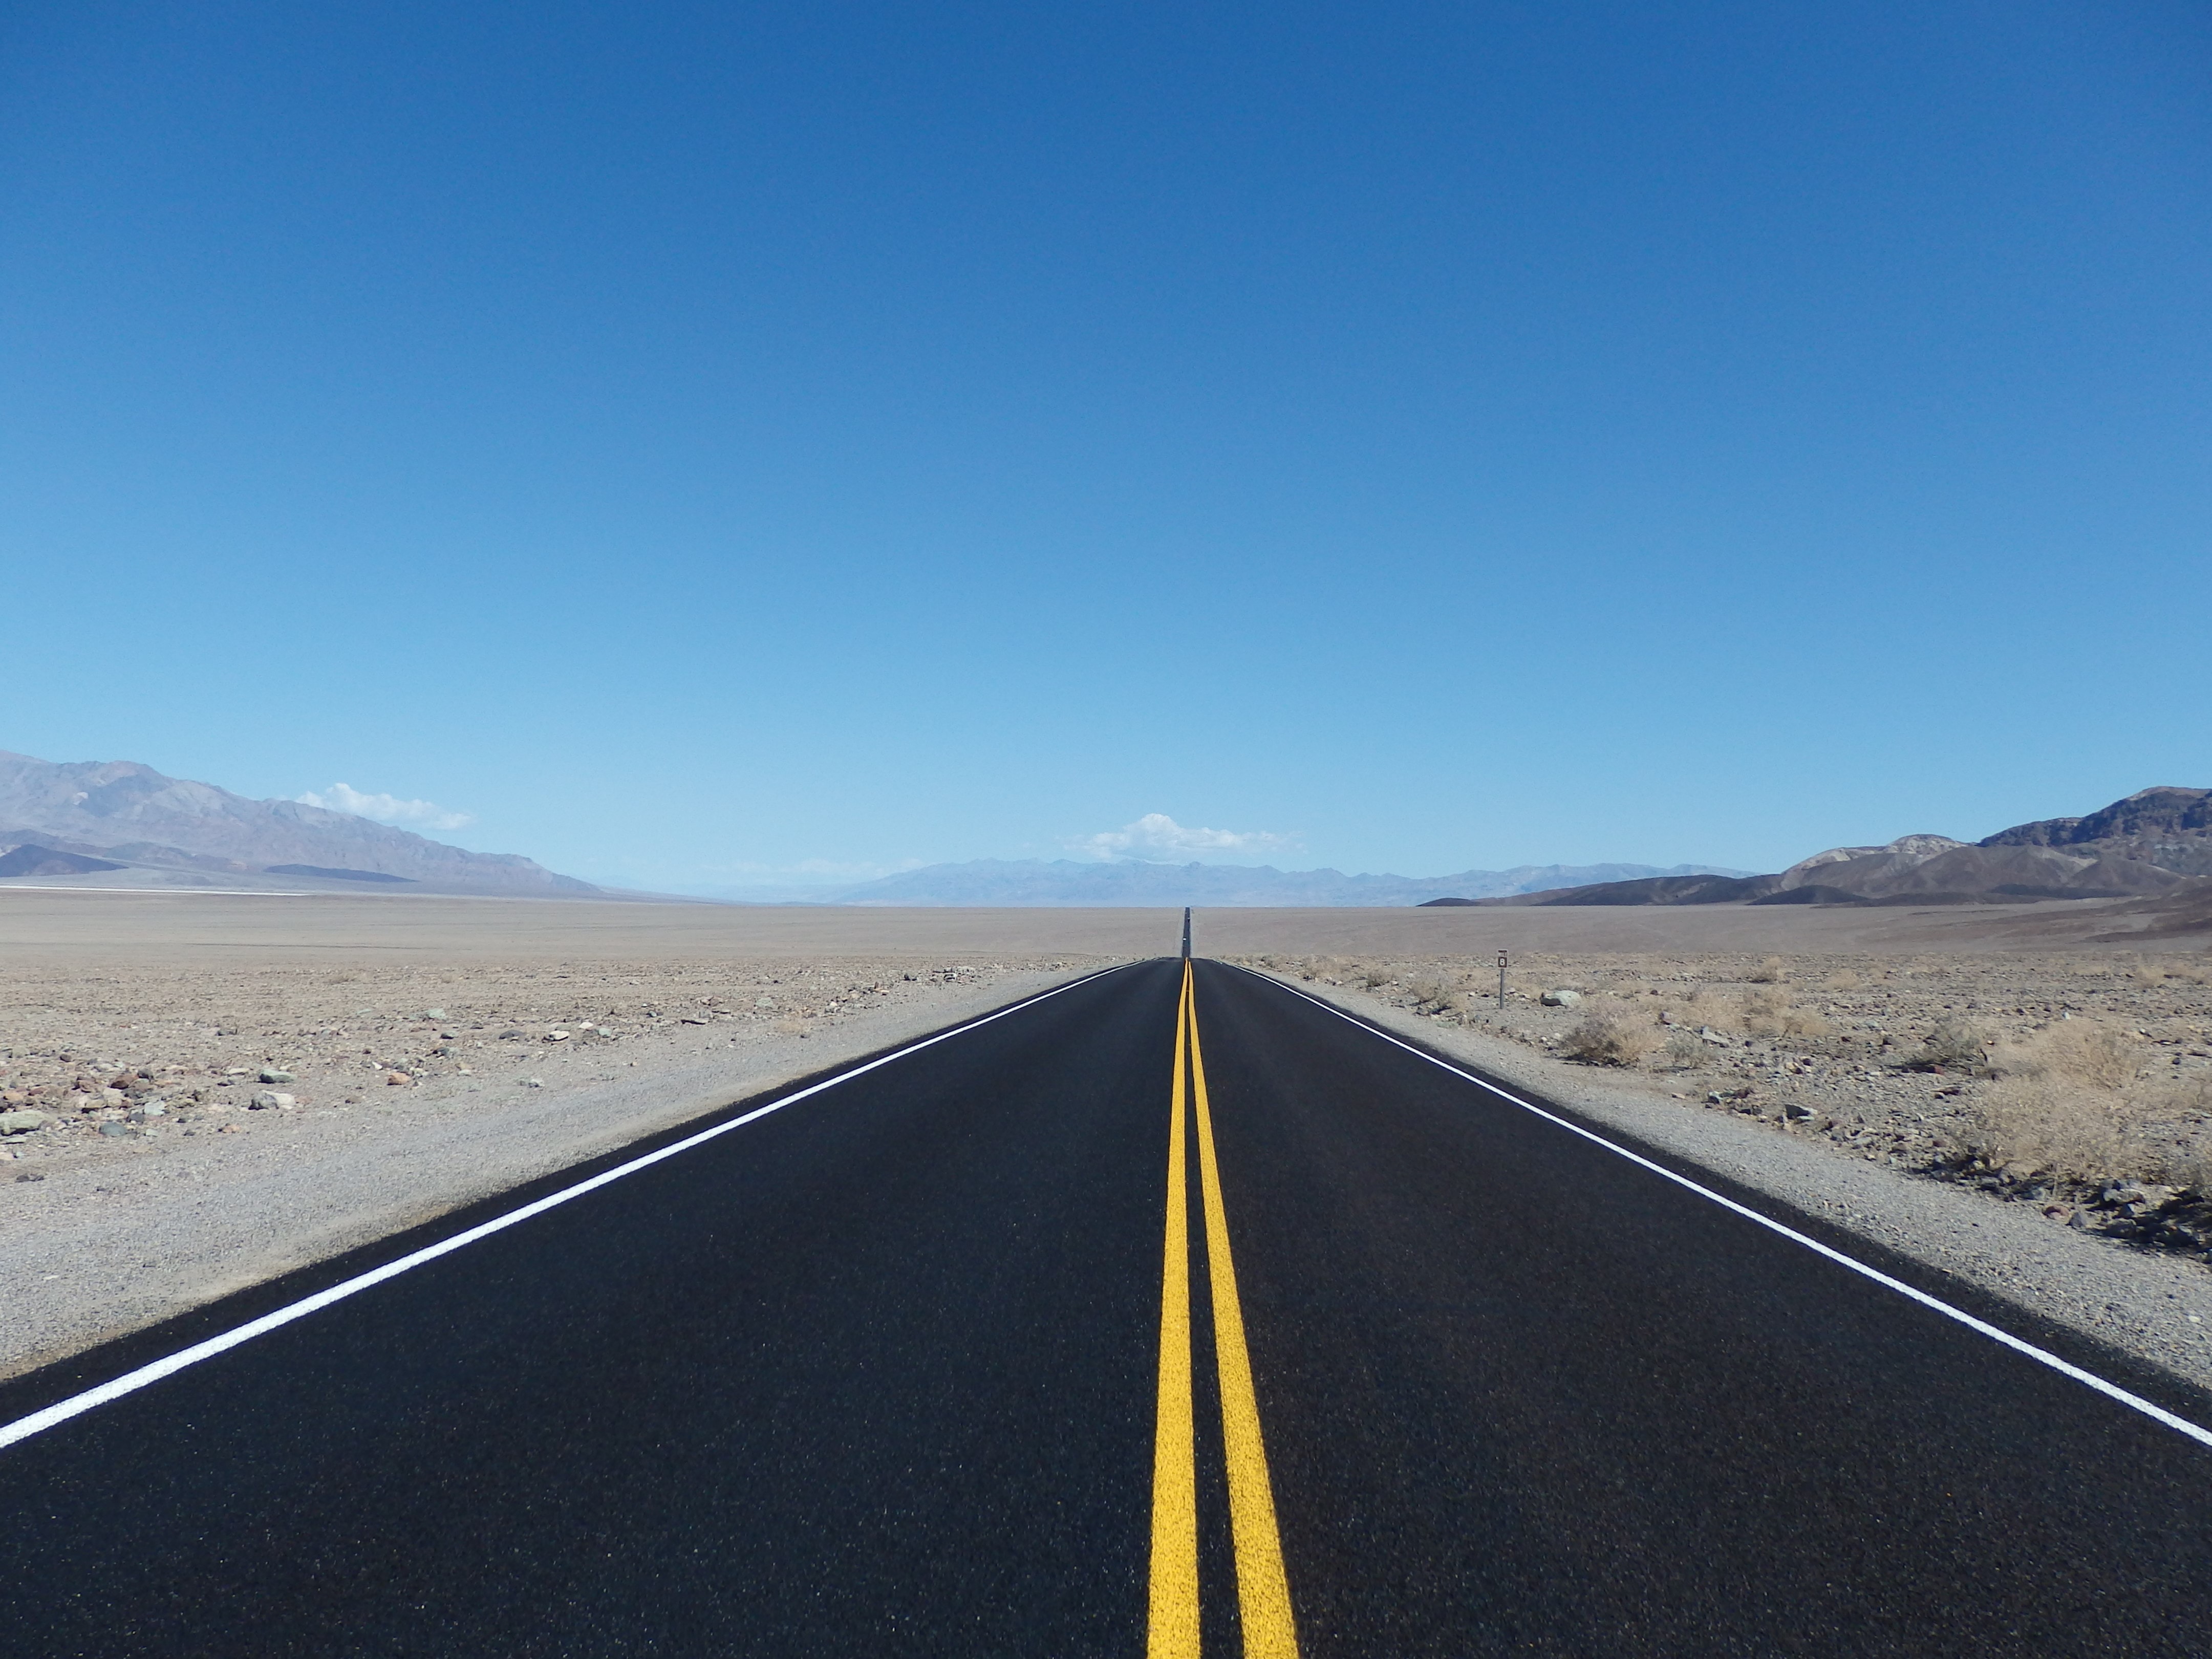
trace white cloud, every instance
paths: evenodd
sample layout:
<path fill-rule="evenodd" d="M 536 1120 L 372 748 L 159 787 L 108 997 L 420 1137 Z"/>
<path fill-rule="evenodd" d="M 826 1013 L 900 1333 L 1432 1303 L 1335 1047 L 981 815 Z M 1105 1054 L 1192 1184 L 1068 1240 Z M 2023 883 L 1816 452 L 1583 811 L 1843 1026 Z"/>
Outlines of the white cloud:
<path fill-rule="evenodd" d="M 458 830 L 475 822 L 471 814 L 451 811 L 428 800 L 400 799 L 388 793 L 365 793 L 340 781 L 324 792 L 306 791 L 293 799 L 301 804 L 395 825 L 443 830 Z"/>
<path fill-rule="evenodd" d="M 1149 813 L 1119 830 L 1067 839 L 1066 847 L 1102 860 L 1131 859 L 1152 861 L 1200 860 L 1291 851 L 1299 845 L 1297 835 L 1261 831 L 1237 831 L 1182 826 L 1164 813 Z"/>

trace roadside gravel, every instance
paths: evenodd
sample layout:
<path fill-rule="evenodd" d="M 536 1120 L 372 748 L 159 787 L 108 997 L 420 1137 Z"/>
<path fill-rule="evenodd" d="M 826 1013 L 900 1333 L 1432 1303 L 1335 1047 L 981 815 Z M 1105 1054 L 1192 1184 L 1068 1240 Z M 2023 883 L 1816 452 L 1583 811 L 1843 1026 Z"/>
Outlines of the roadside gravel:
<path fill-rule="evenodd" d="M 1 976 L 9 1092 L 50 1120 L 0 1146 L 0 1375 L 14 1375 L 300 1267 L 323 1260 L 848 1059 L 894 1045 L 1090 972 L 1109 959 L 1065 957 L 1042 961 L 926 963 L 914 959 L 665 962 L 200 973 L 60 965 Z M 264 1094 L 283 1094 L 295 1104 L 250 1106 Z M 263 1086 L 262 1071 L 290 1075 Z"/>

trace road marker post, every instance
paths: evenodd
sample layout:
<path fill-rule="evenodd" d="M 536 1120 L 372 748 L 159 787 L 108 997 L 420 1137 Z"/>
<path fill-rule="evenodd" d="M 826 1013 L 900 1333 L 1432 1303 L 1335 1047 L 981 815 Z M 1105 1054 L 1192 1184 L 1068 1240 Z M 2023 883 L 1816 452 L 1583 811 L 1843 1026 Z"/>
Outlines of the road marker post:
<path fill-rule="evenodd" d="M 1507 969 L 1509 961 L 1508 952 L 1502 948 L 1498 954 L 1498 1008 L 1502 1012 L 1505 1007 Z"/>

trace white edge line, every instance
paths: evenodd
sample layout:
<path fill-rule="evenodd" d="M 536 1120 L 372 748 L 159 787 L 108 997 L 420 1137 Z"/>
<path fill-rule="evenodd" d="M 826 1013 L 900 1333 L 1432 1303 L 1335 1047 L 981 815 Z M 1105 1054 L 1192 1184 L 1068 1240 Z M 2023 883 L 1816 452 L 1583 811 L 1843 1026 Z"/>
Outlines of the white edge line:
<path fill-rule="evenodd" d="M 1457 1066 L 1330 1003 L 1267 975 L 1252 974 L 1375 1036 L 1472 1083 L 1505 1101 L 1611 1152 L 1852 1271 L 2054 1370 L 2210 1448 L 2211 1431 L 2057 1356 L 1853 1258 L 1795 1229 Z"/>
<path fill-rule="evenodd" d="M 1017 1012 L 1127 966 L 1116 963 L 902 1048 L 551 1194 L 441 1241 L 1 1426 L 0 1449 L 3 1449 L 499 1231 L 859 1076 Z"/>

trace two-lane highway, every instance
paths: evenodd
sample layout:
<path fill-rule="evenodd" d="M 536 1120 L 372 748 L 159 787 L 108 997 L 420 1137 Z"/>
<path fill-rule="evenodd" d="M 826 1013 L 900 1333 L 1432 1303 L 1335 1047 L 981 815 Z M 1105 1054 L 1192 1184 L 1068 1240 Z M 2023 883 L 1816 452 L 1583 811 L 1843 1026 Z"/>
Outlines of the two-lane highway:
<path fill-rule="evenodd" d="M 1158 962 L 1102 975 L 782 1103 L 753 1102 L 714 1133 L 505 1218 L 471 1215 L 470 1242 L 416 1261 L 423 1237 L 394 1243 L 387 1277 L 349 1289 L 358 1261 L 286 1291 L 346 1290 L 151 1380 L 82 1395 L 155 1356 L 131 1345 L 0 1389 L 3 1650 L 12 1654 L 763 1654 L 2178 1653 L 2199 1651 L 2212 1606 L 2212 1448 L 2145 1410 L 1270 981 L 1216 964 Z M 179 1345 L 270 1311 L 268 1294 L 209 1310 Z"/>

